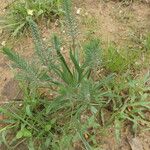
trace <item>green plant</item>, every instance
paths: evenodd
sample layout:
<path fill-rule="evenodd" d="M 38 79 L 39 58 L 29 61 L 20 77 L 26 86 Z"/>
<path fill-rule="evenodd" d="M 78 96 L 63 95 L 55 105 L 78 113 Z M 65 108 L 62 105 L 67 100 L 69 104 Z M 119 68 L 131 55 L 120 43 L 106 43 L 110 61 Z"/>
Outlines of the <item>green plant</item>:
<path fill-rule="evenodd" d="M 18 0 L 13 2 L 8 6 L 7 11 L 7 15 L 1 20 L 2 28 L 6 28 L 12 32 L 13 36 L 15 36 L 27 29 L 29 25 L 27 19 L 28 16 L 32 16 L 33 20 L 37 22 L 41 19 L 44 18 L 45 18 L 51 21 L 52 20 L 53 20 L 62 14 L 61 5 L 61 1 L 59 0 Z"/>
<path fill-rule="evenodd" d="M 38 144 L 39 142 L 38 148 L 41 149 L 47 149 L 50 144 L 51 139 L 53 135 L 53 128 L 55 128 L 55 124 L 56 124 L 54 119 L 50 119 L 48 115 L 46 117 L 44 107 L 45 103 L 40 99 L 38 97 L 37 92 L 35 97 L 31 94 L 25 92 L 24 90 L 24 101 L 20 101 L 11 103 L 4 106 L 0 110 L 0 111 L 4 113 L 8 118 L 4 120 L 4 123 L 8 125 L 5 127 L 0 131 L 2 140 L 1 141 L 5 143 L 7 149 L 15 149 L 22 144 L 30 149 L 35 149 L 33 148 L 34 140 Z M 10 134 L 10 133 L 14 135 L 10 135 Z M 39 144 L 42 143 L 43 145 Z M 25 85 L 26 84 L 22 85 L 25 86 Z"/>
<path fill-rule="evenodd" d="M 108 49 L 102 51 L 103 53 L 102 57 L 103 63 L 103 64 L 108 71 L 114 72 L 121 73 L 125 72 L 133 67 L 134 67 L 136 61 L 138 61 L 138 59 L 141 55 L 141 52 L 138 51 L 133 49 L 117 49 L 117 47 L 112 45 L 113 46 L 109 46 Z"/>
<path fill-rule="evenodd" d="M 24 83 L 23 86 L 23 91 L 24 95 L 23 99 L 20 103 L 22 104 L 21 108 L 15 107 L 16 108 L 10 107 L 1 108 L 1 112 L 9 117 L 4 122 L 14 121 L 1 130 L 3 141 L 8 147 L 13 147 L 14 149 L 18 146 L 20 142 L 26 142 L 28 146 L 31 150 L 33 146 L 36 150 L 38 144 L 39 149 L 43 149 L 52 147 L 52 149 L 60 149 L 73 147 L 73 143 L 80 142 L 81 140 L 81 145 L 87 149 L 92 149 L 88 141 L 85 139 L 84 134 L 89 134 L 89 142 L 90 140 L 90 133 L 88 133 L 88 128 L 92 127 L 93 133 L 100 125 L 94 116 L 96 116 L 99 108 L 105 104 L 105 97 L 109 96 L 109 93 L 103 88 L 105 81 L 100 81 L 94 82 L 90 76 L 91 73 L 95 64 L 91 58 L 93 58 L 99 50 L 99 44 L 98 40 L 92 40 L 89 44 L 85 46 L 85 56 L 84 62 L 81 63 L 76 49 L 76 45 L 75 41 L 76 37 L 74 32 L 75 28 L 69 30 L 69 34 L 72 38 L 72 43 L 70 46 L 69 54 L 71 62 L 70 66 L 61 52 L 61 43 L 55 34 L 52 39 L 53 46 L 50 48 L 45 48 L 36 23 L 29 16 L 27 20 L 31 28 L 32 33 L 35 45 L 35 51 L 38 58 L 35 62 L 30 62 L 19 56 L 19 54 L 14 52 L 10 49 L 6 48 L 3 49 L 3 53 L 8 56 L 10 60 L 14 63 L 14 68 L 19 68 L 19 72 L 17 75 L 17 79 Z M 8 145 L 6 141 L 9 136 L 7 132 L 11 128 L 15 132 L 13 138 Z M 68 5 L 65 0 L 66 10 L 66 18 L 68 21 L 68 26 L 73 27 L 72 22 L 70 17 L 67 10 Z M 49 93 L 45 96 L 39 95 L 40 88 L 49 89 Z M 55 95 L 50 101 L 46 99 L 51 95 Z M 81 116 L 87 116 L 87 119 L 83 120 Z M 67 136 L 68 142 L 63 138 Z M 25 83 L 29 85 L 25 89 Z M 85 115 L 88 111 L 92 113 Z M 80 130 L 79 125 L 83 125 Z M 104 80 L 110 80 L 110 77 Z M 16 107 L 16 102 L 13 103 Z M 89 65 L 90 61 L 92 65 Z M 93 143 L 95 142 L 92 138 Z M 89 51 L 93 51 L 93 53 Z"/>
<path fill-rule="evenodd" d="M 104 59 L 105 65 L 108 70 L 115 72 L 121 72 L 127 69 L 128 67 L 128 60 L 121 55 L 114 46 L 111 46 L 107 49 L 109 50 L 105 52 L 103 57 Z"/>
<path fill-rule="evenodd" d="M 125 122 L 131 123 L 132 130 L 134 134 L 136 134 L 139 128 L 143 126 L 144 123 L 149 129 L 150 125 L 150 120 L 147 118 L 147 114 L 145 113 L 149 112 L 150 108 L 150 104 L 148 90 L 149 92 L 149 87 L 147 84 L 149 81 L 149 73 L 143 77 L 138 79 L 134 79 L 129 75 L 122 76 L 121 78 L 112 81 L 112 85 L 109 87 L 112 88 L 115 95 L 119 95 L 117 97 L 113 98 L 112 99 L 110 102 L 110 106 L 109 108 L 112 112 L 112 114 L 109 120 L 106 121 L 106 125 L 110 125 L 113 121 L 115 126 L 115 132 L 116 138 L 119 142 L 121 139 L 121 129 L 122 129 Z"/>

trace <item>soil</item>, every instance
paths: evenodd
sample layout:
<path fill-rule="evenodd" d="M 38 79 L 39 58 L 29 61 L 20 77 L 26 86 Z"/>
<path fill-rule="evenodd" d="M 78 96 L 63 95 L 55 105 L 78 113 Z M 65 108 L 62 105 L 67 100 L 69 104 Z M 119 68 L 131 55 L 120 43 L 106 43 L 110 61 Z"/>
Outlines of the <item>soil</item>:
<path fill-rule="evenodd" d="M 103 42 L 106 43 L 113 42 L 119 47 L 127 47 L 125 46 L 139 48 L 142 46 L 140 42 L 136 42 L 140 39 L 144 38 L 150 31 L 150 1 L 148 0 L 131 2 L 130 0 L 124 1 L 123 2 L 114 0 L 112 1 L 106 0 L 108 1 L 98 0 L 76 0 L 74 10 L 75 8 L 76 16 L 80 24 L 79 27 L 81 32 L 85 33 L 83 37 L 80 37 L 83 41 L 91 37 L 96 36 L 100 37 Z M 121 145 L 117 145 L 115 141 L 114 135 L 112 130 L 110 130 L 106 137 L 102 137 L 102 146 L 101 146 L 103 150 L 150 150 L 150 132 L 146 131 L 146 132 L 139 133 L 136 137 L 133 137 L 128 130 L 128 125 L 123 132 Z M 19 91 L 20 91 L 17 81 L 15 81 L 13 73 L 10 66 L 10 62 L 5 58 L 1 52 L 0 55 L 0 104 L 1 104 L 9 100 L 15 99 L 20 97 Z M 12 40 L 12 39 L 8 41 L 9 35 L 2 30 L 0 30 L 0 44 L 4 45 L 5 41 L 7 45 L 11 45 L 13 49 L 22 55 L 26 57 L 31 57 L 33 53 L 33 46 L 31 37 L 27 35 L 26 37 L 21 37 L 16 41 Z M 41 27 L 42 31 L 43 39 L 48 41 L 51 34 L 51 30 L 57 32 L 59 29 L 54 22 L 50 27 Z M 0 5 L 0 15 L 5 15 L 5 8 L 11 0 L 1 0 Z"/>

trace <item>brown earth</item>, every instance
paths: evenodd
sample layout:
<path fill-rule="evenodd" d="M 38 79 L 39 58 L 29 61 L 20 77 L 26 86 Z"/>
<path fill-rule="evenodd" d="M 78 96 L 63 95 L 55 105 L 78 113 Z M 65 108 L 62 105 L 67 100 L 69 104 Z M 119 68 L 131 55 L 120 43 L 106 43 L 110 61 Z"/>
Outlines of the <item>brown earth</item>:
<path fill-rule="evenodd" d="M 101 38 L 103 42 L 107 43 L 112 42 L 116 43 L 119 47 L 123 47 L 127 46 L 132 47 L 136 47 L 136 48 L 141 46 L 137 41 L 141 39 L 150 32 L 150 4 L 148 0 L 142 1 L 136 1 L 132 3 L 129 1 L 120 2 L 118 1 L 107 1 L 107 2 L 99 0 L 75 0 L 75 6 L 76 16 L 79 22 L 79 27 L 81 32 L 85 33 L 82 39 L 86 39 L 93 36 L 97 36 Z M 122 141 L 120 145 L 118 146 L 115 141 L 114 134 L 113 136 L 113 131 L 110 130 L 106 137 L 102 137 L 102 149 L 105 150 L 150 150 L 150 132 L 145 132 L 139 133 L 139 135 L 135 137 L 132 136 L 128 130 L 126 126 L 123 132 Z M 12 71 L 10 65 L 9 61 L 4 57 L 2 53 L 0 53 L 0 104 L 8 100 L 17 98 L 19 93 L 18 83 L 14 80 L 14 76 Z M 14 49 L 16 51 L 22 55 L 26 57 L 30 57 L 33 53 L 33 49 L 32 40 L 30 36 L 22 37 L 17 40 L 10 39 L 8 35 L 2 30 L 0 30 L 0 44 L 4 44 L 6 42 L 7 45 L 11 45 Z M 56 32 L 60 29 L 54 25 L 50 25 L 52 26 L 47 28 L 45 27 L 41 27 L 42 31 L 43 39 L 48 40 L 52 30 Z M 1 0 L 0 5 L 0 15 L 5 14 L 5 8 L 10 0 Z"/>

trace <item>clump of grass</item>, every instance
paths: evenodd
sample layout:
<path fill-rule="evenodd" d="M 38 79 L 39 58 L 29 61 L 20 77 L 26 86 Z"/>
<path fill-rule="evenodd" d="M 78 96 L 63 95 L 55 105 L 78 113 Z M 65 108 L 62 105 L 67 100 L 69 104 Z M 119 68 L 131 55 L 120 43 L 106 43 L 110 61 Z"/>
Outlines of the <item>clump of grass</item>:
<path fill-rule="evenodd" d="M 7 8 L 6 13 L 7 13 L 5 17 L 4 15 L 4 19 L 1 20 L 2 24 L 2 28 L 5 28 L 12 32 L 13 36 L 15 36 L 21 33 L 27 29 L 28 29 L 29 25 L 27 19 L 28 16 L 32 16 L 33 20 L 37 22 L 42 19 L 43 22 L 44 20 L 44 18 L 50 21 L 54 20 L 54 19 L 59 17 L 62 13 L 61 5 L 61 1 L 59 0 L 19 0 L 12 2 Z"/>
<path fill-rule="evenodd" d="M 115 72 L 120 73 L 127 72 L 127 70 L 131 68 L 131 67 L 136 61 L 138 57 L 137 51 L 136 53 L 134 50 L 126 50 L 126 51 L 130 51 L 130 53 L 125 52 L 125 50 L 121 49 L 120 51 L 115 45 L 113 45 L 109 46 L 106 50 L 103 50 L 103 63 L 107 70 L 111 72 Z"/>
<path fill-rule="evenodd" d="M 107 52 L 105 52 L 104 57 L 106 65 L 105 63 L 105 65 L 107 69 L 113 72 L 125 71 L 128 67 L 128 64 L 127 59 L 122 56 L 117 50 L 118 49 L 112 46 L 111 46 L 109 47 Z"/>
<path fill-rule="evenodd" d="M 133 48 L 127 48 L 129 47 L 123 48 L 118 48 L 117 45 L 113 44 L 109 45 L 107 48 L 103 49 L 102 50 L 101 59 L 102 57 L 102 64 L 108 72 L 115 72 L 121 74 L 127 72 L 133 72 L 134 70 L 138 70 L 142 67 L 146 66 L 149 54 L 148 52 L 149 52 L 146 47 L 147 47 L 146 45 L 148 45 L 148 40 L 143 41 L 143 43 L 145 43 L 145 46 L 143 46 L 143 49 Z"/>
<path fill-rule="evenodd" d="M 149 80 L 149 73 L 144 76 L 144 77 L 136 79 L 133 79 L 133 77 L 131 75 L 127 74 L 122 75 L 122 77 L 117 76 L 116 79 L 117 80 L 112 81 L 112 83 L 110 87 L 113 88 L 113 91 L 116 96 L 117 94 L 117 97 L 113 98 L 111 103 L 110 101 L 110 110 L 113 112 L 112 115 L 106 124 L 111 124 L 112 121 L 114 121 L 116 138 L 119 142 L 121 139 L 121 129 L 123 128 L 123 124 L 126 122 L 130 122 L 131 123 L 130 125 L 132 128 L 132 132 L 136 135 L 138 130 L 144 123 L 148 128 L 150 124 L 150 120 L 147 118 L 146 111 L 147 113 L 150 109 L 149 94 L 146 92 L 149 90 L 149 86 L 147 84 Z"/>

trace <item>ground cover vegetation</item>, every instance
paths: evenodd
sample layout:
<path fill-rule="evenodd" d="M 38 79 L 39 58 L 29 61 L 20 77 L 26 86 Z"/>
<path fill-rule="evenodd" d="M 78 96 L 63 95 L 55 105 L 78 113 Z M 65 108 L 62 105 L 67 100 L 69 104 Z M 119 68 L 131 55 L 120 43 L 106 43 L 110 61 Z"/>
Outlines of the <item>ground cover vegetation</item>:
<path fill-rule="evenodd" d="M 41 21 L 46 23 L 45 24 L 59 18 L 59 16 L 63 14 L 61 7 L 61 0 L 17 0 L 10 2 L 10 3 L 6 8 L 6 15 L 0 20 L 2 28 L 6 29 L 11 32 L 13 36 L 17 36 L 21 34 L 23 34 L 28 30 L 29 24 L 27 20 L 27 16 L 31 15 L 33 20 L 37 23 Z"/>
<path fill-rule="evenodd" d="M 141 77 L 136 77 L 132 72 L 132 68 L 139 57 L 141 53 L 130 55 L 126 56 L 124 53 L 120 54 L 115 46 L 110 46 L 106 51 L 102 48 L 100 40 L 94 37 L 83 43 L 83 45 L 78 45 L 78 29 L 76 20 L 73 14 L 71 0 L 63 0 L 63 9 L 67 36 L 69 40 L 67 45 L 69 60 L 62 52 L 63 40 L 53 33 L 50 47 L 46 47 L 44 42 L 41 37 L 40 31 L 31 13 L 26 17 L 26 21 L 29 26 L 32 33 L 33 40 L 35 47 L 35 52 L 32 60 L 26 60 L 17 53 L 5 46 L 2 51 L 13 63 L 12 66 L 14 69 L 16 75 L 16 79 L 20 82 L 20 87 L 23 94 L 23 98 L 18 100 L 14 100 L 0 107 L 0 113 L 6 117 L 0 122 L 4 124 L 0 130 L 1 144 L 5 145 L 7 149 L 16 149 L 22 145 L 30 150 L 43 150 L 48 149 L 52 150 L 77 149 L 95 150 L 100 148 L 101 141 L 100 136 L 111 127 L 114 127 L 114 134 L 118 143 L 121 141 L 121 131 L 127 124 L 130 126 L 132 134 L 137 134 L 139 130 L 149 130 L 150 126 L 150 122 L 148 116 L 150 108 L 149 93 L 149 72 Z M 148 36 L 144 43 L 146 51 L 149 51 L 150 40 Z"/>

